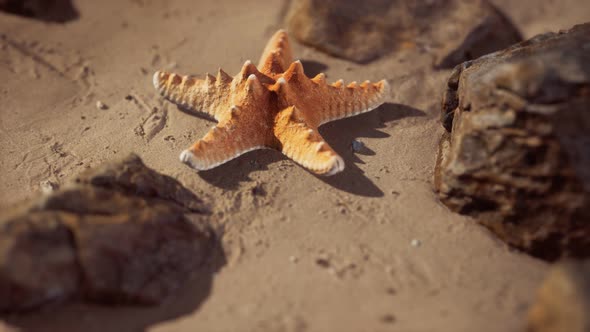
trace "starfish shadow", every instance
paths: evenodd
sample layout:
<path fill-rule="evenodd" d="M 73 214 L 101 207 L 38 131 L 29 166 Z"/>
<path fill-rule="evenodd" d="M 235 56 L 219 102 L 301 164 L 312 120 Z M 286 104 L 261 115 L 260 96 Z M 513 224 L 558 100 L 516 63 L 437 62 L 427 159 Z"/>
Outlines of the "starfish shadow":
<path fill-rule="evenodd" d="M 309 173 L 324 182 L 336 188 L 356 195 L 370 197 L 380 197 L 385 194 L 368 178 L 364 174 L 357 164 L 364 164 L 353 151 L 351 147 L 352 141 L 358 137 L 377 138 L 386 138 L 390 135 L 379 130 L 392 122 L 408 117 L 426 116 L 424 112 L 408 106 L 399 104 L 385 103 L 372 112 L 326 124 L 319 129 L 326 141 L 345 159 L 346 166 L 343 172 L 330 177 L 318 176 L 310 172 Z M 251 181 L 250 173 L 256 171 L 267 170 L 269 165 L 288 158 L 275 151 L 269 150 L 256 150 L 248 153 L 246 158 L 241 156 L 215 168 L 207 171 L 197 172 L 201 178 L 212 185 L 229 190 L 237 189 L 240 182 Z M 365 147 L 356 153 L 363 155 L 372 156 L 376 154 L 373 150 Z"/>
<path fill-rule="evenodd" d="M 178 111 L 179 111 L 188 115 L 196 117 L 211 122 L 215 122 L 215 120 L 212 116 L 208 115 L 205 113 L 197 112 L 193 111 L 186 107 L 184 107 L 180 105 L 175 105 Z"/>
<path fill-rule="evenodd" d="M 212 169 L 198 172 L 199 176 L 208 183 L 221 188 L 231 190 L 237 189 L 240 182 L 252 181 L 249 175 L 255 171 L 261 171 L 268 170 L 268 165 L 283 160 L 288 159 L 279 152 L 272 150 L 261 149 L 249 152 Z"/>
<path fill-rule="evenodd" d="M 324 182 L 344 191 L 357 195 L 371 197 L 382 197 L 384 194 L 364 173 L 357 165 L 365 163 L 356 154 L 371 156 L 377 154 L 365 146 L 355 153 L 352 149 L 352 143 L 357 137 L 376 138 L 388 138 L 390 135 L 377 129 L 386 127 L 386 124 L 408 117 L 426 116 L 426 112 L 401 104 L 385 103 L 374 111 L 327 124 L 319 129 L 323 136 L 336 152 L 345 159 L 346 167 L 344 171 L 331 177 L 318 177 Z"/>
<path fill-rule="evenodd" d="M 36 311 L 0 316 L 0 321 L 23 332 L 44 331 L 56 331 L 73 332 L 82 331 L 95 332 L 103 331 L 124 332 L 128 331 L 143 332 L 149 330 L 151 326 L 185 316 L 197 311 L 204 302 L 210 296 L 214 275 L 227 263 L 220 241 L 215 242 L 212 253 L 207 262 L 196 271 L 194 276 L 161 304 L 154 306 L 101 305 L 75 302 L 46 307 Z"/>
<path fill-rule="evenodd" d="M 317 61 L 311 60 L 306 60 L 302 59 L 301 62 L 305 71 L 306 76 L 311 77 L 313 77 L 327 70 L 328 66 L 323 63 Z"/>

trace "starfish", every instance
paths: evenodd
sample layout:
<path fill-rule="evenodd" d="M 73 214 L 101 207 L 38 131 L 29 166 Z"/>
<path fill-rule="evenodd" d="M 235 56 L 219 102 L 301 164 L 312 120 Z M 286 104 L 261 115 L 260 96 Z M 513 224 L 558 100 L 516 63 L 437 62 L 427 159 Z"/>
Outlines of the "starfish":
<path fill-rule="evenodd" d="M 187 111 L 209 115 L 219 122 L 203 138 L 181 153 L 180 160 L 197 170 L 211 169 L 249 151 L 265 148 L 275 149 L 312 172 L 322 175 L 332 175 L 344 170 L 344 160 L 324 141 L 317 128 L 324 123 L 370 111 L 381 105 L 390 88 L 385 80 L 375 83 L 367 81 L 361 84 L 354 82 L 344 86 L 343 79 L 329 85 L 323 72 L 312 78 L 307 77 L 300 61 L 293 61 L 288 35 L 284 30 L 279 30 L 269 40 L 257 67 L 247 60 L 238 74 L 232 78 L 220 68 L 216 77 L 208 74 L 202 79 L 161 71 L 155 72 L 152 83 L 162 96 Z"/>

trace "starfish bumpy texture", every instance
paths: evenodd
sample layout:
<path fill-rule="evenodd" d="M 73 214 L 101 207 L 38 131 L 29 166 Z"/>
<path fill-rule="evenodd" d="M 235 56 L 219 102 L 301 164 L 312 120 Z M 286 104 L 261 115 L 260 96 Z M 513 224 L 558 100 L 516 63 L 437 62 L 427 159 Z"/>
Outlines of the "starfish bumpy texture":
<path fill-rule="evenodd" d="M 305 74 L 300 61 L 293 61 L 287 34 L 284 30 L 279 30 L 272 37 L 265 48 L 257 69 L 250 61 L 246 61 L 239 73 L 233 78 L 220 69 L 216 77 L 207 74 L 203 80 L 161 71 L 156 72 L 153 78 L 154 87 L 168 100 L 187 110 L 211 115 L 218 123 L 203 138 L 181 153 L 179 160 L 198 170 L 206 170 L 215 167 L 251 150 L 266 148 L 275 149 L 316 174 L 332 175 L 344 170 L 344 160 L 324 141 L 317 128 L 327 122 L 367 112 L 381 105 L 388 94 L 389 86 L 385 80 L 375 83 L 365 82 L 359 85 L 353 82 L 345 86 L 342 80 L 328 85 L 322 72 L 310 80 Z"/>

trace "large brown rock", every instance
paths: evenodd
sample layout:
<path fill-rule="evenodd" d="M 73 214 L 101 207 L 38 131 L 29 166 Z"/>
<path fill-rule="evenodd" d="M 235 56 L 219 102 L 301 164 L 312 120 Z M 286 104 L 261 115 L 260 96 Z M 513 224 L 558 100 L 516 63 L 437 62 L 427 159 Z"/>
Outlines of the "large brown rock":
<path fill-rule="evenodd" d="M 173 179 L 147 168 L 137 156 L 133 155 L 120 162 L 108 164 L 83 174 L 62 189 L 18 208 L 0 220 L 0 311 L 14 311 L 30 309 L 51 301 L 75 297 L 103 303 L 157 304 L 181 285 L 205 260 L 213 247 L 214 236 L 205 223 L 207 209 L 199 199 Z"/>
<path fill-rule="evenodd" d="M 418 48 L 427 49 L 435 53 L 437 66 L 451 68 L 457 64 L 506 47 L 521 41 L 520 34 L 507 18 L 485 0 L 449 0 L 443 1 L 421 0 L 293 0 L 286 16 L 287 25 L 291 33 L 301 42 L 336 56 L 358 62 L 367 62 L 398 48 Z"/>
<path fill-rule="evenodd" d="M 576 262 L 572 261 L 560 263 L 554 266 L 540 288 L 535 302 L 529 311 L 527 332 L 590 332 L 590 260 Z"/>
<path fill-rule="evenodd" d="M 451 75 L 442 105 L 442 122 L 449 133 L 442 139 L 435 174 L 435 186 L 443 202 L 453 210 L 473 216 L 507 242 L 536 256 L 551 260 L 564 256 L 590 257 L 590 118 L 590 23 L 575 27 L 567 32 L 545 34 L 510 48 L 458 66 Z"/>

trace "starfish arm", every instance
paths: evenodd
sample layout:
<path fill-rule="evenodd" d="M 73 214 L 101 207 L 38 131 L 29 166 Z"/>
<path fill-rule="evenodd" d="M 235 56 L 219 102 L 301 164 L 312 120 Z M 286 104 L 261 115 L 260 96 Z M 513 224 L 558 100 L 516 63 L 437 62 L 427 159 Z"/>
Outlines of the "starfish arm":
<path fill-rule="evenodd" d="M 287 33 L 286 31 L 281 29 L 273 35 L 267 44 L 260 59 L 258 67 L 262 73 L 264 73 L 270 76 L 275 76 L 285 71 L 293 60 L 292 53 Z"/>
<path fill-rule="evenodd" d="M 266 133 L 255 126 L 244 126 L 239 120 L 241 109 L 234 105 L 229 112 L 226 120 L 221 122 L 211 129 L 203 138 L 181 153 L 180 160 L 195 169 L 200 170 L 207 170 L 215 167 L 233 159 L 245 153 L 253 150 L 267 147 L 267 143 Z"/>
<path fill-rule="evenodd" d="M 318 109 L 319 114 L 317 116 L 319 125 L 332 121 L 352 116 L 370 111 L 380 106 L 389 95 L 389 85 L 385 79 L 374 84 L 366 81 L 359 85 L 355 81 L 345 86 L 342 80 L 336 82 L 330 85 L 326 83 L 324 74 L 320 74 L 310 80 L 316 84 L 315 93 L 319 94 L 319 98 L 325 101 Z"/>
<path fill-rule="evenodd" d="M 306 76 L 301 61 L 294 61 L 271 88 L 283 96 L 287 105 L 296 105 L 306 112 L 307 117 L 311 124 L 318 126 L 327 122 L 367 112 L 381 105 L 389 94 L 389 86 L 386 80 L 375 83 L 366 81 L 359 85 L 355 82 L 346 85 L 340 80 L 332 84 L 327 84 L 323 73 L 311 79 Z"/>
<path fill-rule="evenodd" d="M 181 76 L 177 74 L 163 71 L 159 71 L 154 74 L 153 80 L 153 84 L 160 94 L 170 101 L 187 110 L 208 115 L 218 120 L 221 116 L 220 111 L 223 107 L 232 78 L 220 69 L 217 78 L 207 74 L 204 80 L 188 76 Z"/>
<path fill-rule="evenodd" d="M 312 128 L 305 123 L 303 115 L 293 105 L 279 112 L 275 119 L 274 134 L 279 143 L 280 150 L 288 157 L 304 167 L 317 174 L 329 176 L 338 173 L 344 169 L 344 162 L 340 156 L 327 144 L 317 130 Z"/>

